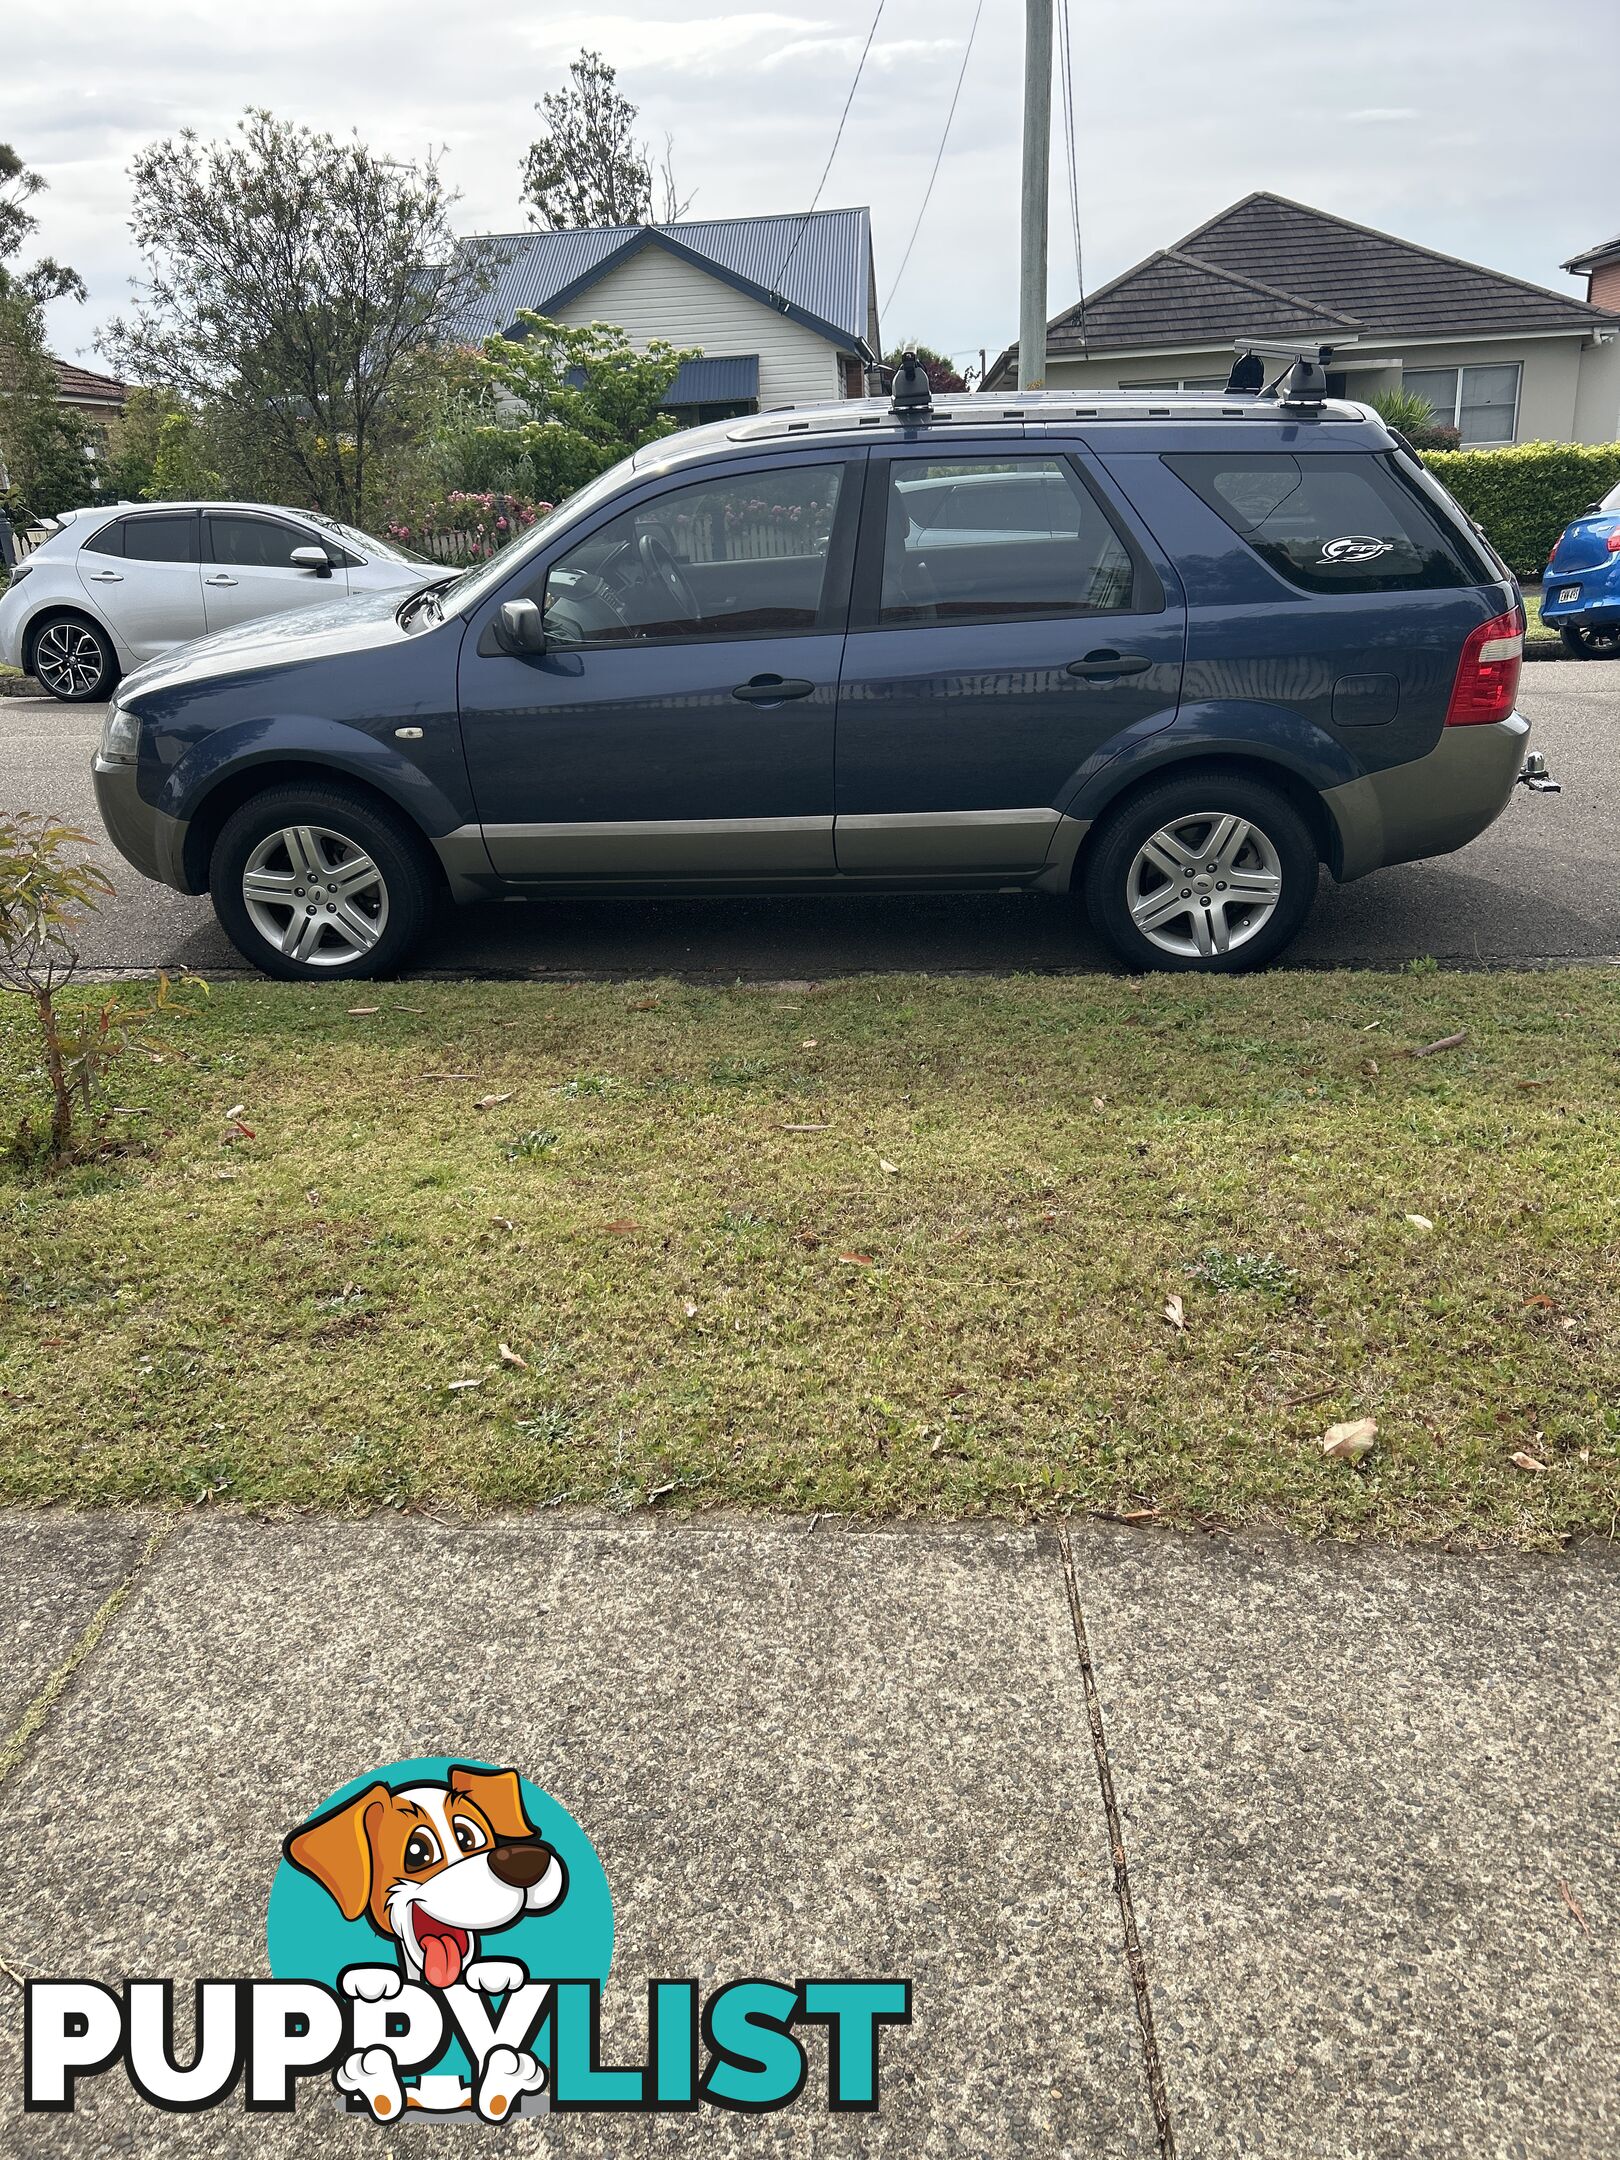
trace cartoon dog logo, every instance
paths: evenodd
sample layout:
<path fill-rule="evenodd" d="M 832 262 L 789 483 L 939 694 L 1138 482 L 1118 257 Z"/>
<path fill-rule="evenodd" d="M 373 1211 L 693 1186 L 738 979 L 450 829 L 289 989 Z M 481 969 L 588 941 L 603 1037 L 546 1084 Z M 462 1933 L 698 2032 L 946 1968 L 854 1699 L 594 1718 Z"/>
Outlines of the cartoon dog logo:
<path fill-rule="evenodd" d="M 286 1838 L 285 1858 L 324 1887 L 349 1922 L 365 1917 L 376 1934 L 393 1944 L 397 1963 L 349 1966 L 339 1983 L 352 1998 L 374 2003 L 397 1996 L 407 1981 L 441 1992 L 462 1986 L 486 1996 L 505 1994 L 527 1978 L 521 1962 L 481 1954 L 481 1939 L 559 1904 L 568 1889 L 565 1864 L 525 1815 L 518 1772 L 451 1765 L 444 1780 L 392 1788 L 379 1781 Z M 535 2058 L 498 2046 L 479 2067 L 472 2103 L 486 2119 L 499 2119 L 523 2090 L 539 2091 L 546 2074 Z M 333 2073 L 341 2091 L 358 2093 L 378 2119 L 395 2118 L 404 2103 L 392 2059 L 383 2048 L 359 2050 Z"/>

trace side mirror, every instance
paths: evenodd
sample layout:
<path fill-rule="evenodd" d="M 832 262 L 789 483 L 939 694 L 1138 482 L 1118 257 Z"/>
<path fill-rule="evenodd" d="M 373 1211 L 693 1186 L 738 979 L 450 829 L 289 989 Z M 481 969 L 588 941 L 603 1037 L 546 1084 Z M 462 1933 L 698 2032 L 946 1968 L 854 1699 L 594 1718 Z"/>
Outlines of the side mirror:
<path fill-rule="evenodd" d="M 317 576 L 329 578 L 332 573 L 331 562 L 324 548 L 314 545 L 305 545 L 291 550 L 289 561 L 295 568 L 312 572 Z"/>
<path fill-rule="evenodd" d="M 520 599 L 503 603 L 498 612 L 495 625 L 497 640 L 506 651 L 516 656 L 543 653 L 546 649 L 546 636 L 542 612 L 533 600 Z"/>

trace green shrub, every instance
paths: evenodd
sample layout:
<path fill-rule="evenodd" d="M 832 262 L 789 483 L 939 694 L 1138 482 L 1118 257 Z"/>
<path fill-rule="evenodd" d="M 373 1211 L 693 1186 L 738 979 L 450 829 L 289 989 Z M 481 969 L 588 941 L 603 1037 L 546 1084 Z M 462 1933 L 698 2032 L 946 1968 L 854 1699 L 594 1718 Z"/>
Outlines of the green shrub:
<path fill-rule="evenodd" d="M 1602 445 L 1528 443 L 1507 449 L 1424 453 L 1423 462 L 1483 529 L 1517 576 L 1539 580 L 1549 554 L 1563 527 L 1620 481 L 1620 442 Z"/>

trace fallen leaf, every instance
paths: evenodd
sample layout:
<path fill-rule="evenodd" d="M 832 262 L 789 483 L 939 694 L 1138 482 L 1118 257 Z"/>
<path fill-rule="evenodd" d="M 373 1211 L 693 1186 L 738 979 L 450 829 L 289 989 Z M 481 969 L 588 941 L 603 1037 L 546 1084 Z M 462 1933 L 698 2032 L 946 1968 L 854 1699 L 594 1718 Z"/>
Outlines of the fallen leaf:
<path fill-rule="evenodd" d="M 239 1118 L 245 1113 L 245 1105 L 239 1103 L 225 1113 L 226 1120 L 231 1121 Z"/>
<path fill-rule="evenodd" d="M 489 1094 L 477 1099 L 472 1106 L 476 1111 L 485 1112 L 512 1099 L 511 1092 L 506 1093 Z"/>
<path fill-rule="evenodd" d="M 491 1216 L 490 1221 L 493 1226 L 501 1228 L 510 1233 L 515 1230 L 515 1224 L 511 1219 L 500 1216 Z"/>
<path fill-rule="evenodd" d="M 690 1298 L 683 1300 L 683 1312 L 688 1319 L 696 1318 L 698 1311 L 698 1305 Z"/>
<path fill-rule="evenodd" d="M 233 1120 L 234 1133 L 251 1140 L 256 1138 L 256 1130 L 244 1124 L 239 1118 Z"/>
<path fill-rule="evenodd" d="M 837 1254 L 837 1258 L 840 1263 L 864 1267 L 871 1267 L 876 1264 L 874 1259 L 870 1256 L 858 1253 L 849 1252 Z"/>
<path fill-rule="evenodd" d="M 1330 1426 L 1322 1437 L 1322 1452 L 1330 1458 L 1359 1462 L 1372 1447 L 1377 1430 L 1377 1421 L 1370 1416 Z"/>
<path fill-rule="evenodd" d="M 893 1162 L 881 1157 L 879 1159 L 880 1168 L 885 1174 L 895 1175 L 899 1174 L 899 1166 Z"/>
<path fill-rule="evenodd" d="M 1117 1519 L 1123 1522 L 1132 1523 L 1154 1519 L 1159 1511 L 1155 1508 L 1149 1507 L 1124 1512 Z"/>
<path fill-rule="evenodd" d="M 454 1392 L 477 1388 L 483 1385 L 482 1377 L 472 1378 L 458 1379 L 447 1384 L 447 1391 Z"/>
<path fill-rule="evenodd" d="M 636 1220 L 627 1218 L 619 1218 L 611 1221 L 604 1225 L 605 1232 L 612 1234 L 628 1234 L 637 1230 L 640 1226 Z"/>
<path fill-rule="evenodd" d="M 1541 1308 L 1549 1310 L 1556 1310 L 1553 1299 L 1544 1294 L 1536 1294 L 1524 1300 L 1524 1309 Z"/>
<path fill-rule="evenodd" d="M 1370 1032 L 1379 1029 L 1382 1024 L 1378 1019 L 1361 1028 L 1361 1032 Z"/>
<path fill-rule="evenodd" d="M 1590 1936 L 1591 1931 L 1581 1907 L 1573 1895 L 1566 1881 L 1559 1879 L 1559 1888 L 1562 1899 L 1584 1932 Z"/>
<path fill-rule="evenodd" d="M 1530 1473 L 1545 1473 L 1547 1466 L 1543 1461 L 1525 1451 L 1515 1451 L 1509 1458 L 1513 1465 L 1523 1471 Z"/>
<path fill-rule="evenodd" d="M 631 1001 L 628 1009 L 635 1011 L 645 1011 L 656 1009 L 661 1001 L 656 997 L 648 997 Z"/>
<path fill-rule="evenodd" d="M 809 1038 L 801 1041 L 801 1047 L 807 1049 L 818 1047 L 820 1042 L 815 1038 Z"/>
<path fill-rule="evenodd" d="M 1101 1112 L 1106 1108 L 1106 1098 L 1100 1094 L 1093 1096 L 1092 1101 L 1094 1110 Z"/>
<path fill-rule="evenodd" d="M 421 1015 L 426 1009 L 409 1005 L 398 1004 L 392 1010 L 396 1012 L 414 1015 Z"/>
<path fill-rule="evenodd" d="M 1523 1091 L 1529 1091 L 1543 1088 L 1548 1084 L 1545 1080 L 1537 1078 L 1518 1079 L 1514 1086 Z"/>
<path fill-rule="evenodd" d="M 1432 1220 L 1423 1215 L 1415 1213 L 1407 1213 L 1404 1218 L 1406 1222 L 1422 1232 L 1430 1232 L 1435 1228 Z"/>
<path fill-rule="evenodd" d="M 1369 1077 L 1378 1077 L 1380 1070 L 1379 1065 L 1375 1059 L 1370 1058 L 1364 1061 L 1362 1068 L 1363 1073 Z"/>
<path fill-rule="evenodd" d="M 1461 1046 L 1467 1038 L 1467 1030 L 1460 1030 L 1454 1033 L 1438 1039 L 1426 1045 L 1412 1050 L 1409 1054 L 1414 1057 L 1424 1057 Z"/>
<path fill-rule="evenodd" d="M 1163 1308 L 1163 1316 L 1177 1331 L 1185 1331 L 1186 1324 L 1183 1300 L 1178 1294 L 1171 1293 L 1167 1298 Z"/>
<path fill-rule="evenodd" d="M 499 1344 L 498 1353 L 502 1363 L 520 1370 L 529 1370 L 528 1362 L 504 1341 Z"/>
<path fill-rule="evenodd" d="M 382 1009 L 377 1006 L 365 1006 L 346 1009 L 348 1016 L 354 1017 L 373 1016 Z"/>
<path fill-rule="evenodd" d="M 823 1131 L 831 1129 L 830 1123 L 790 1123 L 784 1125 L 782 1129 L 786 1131 L 802 1133 Z"/>

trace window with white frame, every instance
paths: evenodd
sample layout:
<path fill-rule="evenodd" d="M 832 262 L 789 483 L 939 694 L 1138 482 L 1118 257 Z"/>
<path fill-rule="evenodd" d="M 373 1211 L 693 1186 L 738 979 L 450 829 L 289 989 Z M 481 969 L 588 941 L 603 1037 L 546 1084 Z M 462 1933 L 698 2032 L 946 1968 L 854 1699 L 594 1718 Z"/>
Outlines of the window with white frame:
<path fill-rule="evenodd" d="M 1458 428 L 1463 445 L 1470 447 L 1511 444 L 1515 440 L 1521 368 L 1519 363 L 1431 369 L 1405 369 L 1401 387 L 1426 399 L 1433 410 L 1436 424 Z"/>
<path fill-rule="evenodd" d="M 1122 392 L 1180 392 L 1184 393 L 1221 392 L 1226 389 L 1228 376 L 1219 376 L 1131 382 L 1123 382 L 1118 386 Z"/>

